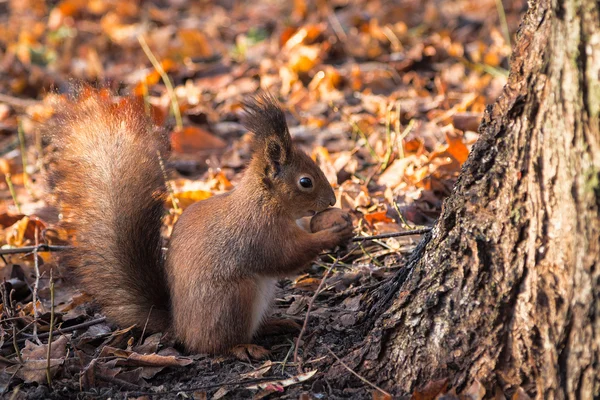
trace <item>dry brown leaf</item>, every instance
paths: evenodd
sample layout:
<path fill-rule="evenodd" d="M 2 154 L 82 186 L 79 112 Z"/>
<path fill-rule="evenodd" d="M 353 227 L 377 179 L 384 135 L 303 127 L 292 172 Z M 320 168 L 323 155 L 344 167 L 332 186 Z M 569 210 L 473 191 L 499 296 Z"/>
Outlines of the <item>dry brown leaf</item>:
<path fill-rule="evenodd" d="M 21 353 L 24 362 L 23 366 L 19 369 L 17 375 L 27 383 L 35 382 L 40 383 L 46 382 L 47 354 L 48 348 L 47 344 L 38 345 L 28 340 L 27 340 L 24 348 Z M 64 335 L 52 342 L 50 356 L 50 374 L 52 377 L 59 371 L 59 367 L 64 363 L 67 352 L 68 337 Z"/>
<path fill-rule="evenodd" d="M 252 398 L 257 399 L 261 399 L 273 393 L 279 393 L 283 392 L 285 387 L 304 382 L 308 380 L 314 376 L 317 372 L 317 370 L 312 370 L 305 373 L 300 374 L 287 379 L 271 381 L 248 386 L 247 388 L 256 390 L 261 388 L 261 392 L 258 393 Z"/>
<path fill-rule="evenodd" d="M 439 394 L 443 394 L 447 391 L 448 383 L 448 378 L 428 382 L 422 389 L 414 391 L 411 397 L 411 400 L 434 400 Z"/>
<path fill-rule="evenodd" d="M 218 400 L 223 398 L 229 393 L 229 389 L 225 387 L 222 387 L 218 389 L 212 397 L 213 400 Z"/>
<path fill-rule="evenodd" d="M 174 131 L 171 136 L 171 144 L 174 152 L 182 154 L 193 154 L 205 150 L 220 149 L 226 147 L 226 141 L 201 128 L 192 126 L 188 126 L 180 130 Z"/>
<path fill-rule="evenodd" d="M 525 391 L 522 387 L 519 387 L 516 392 L 515 392 L 511 398 L 511 400 L 530 400 L 531 398 Z"/>
<path fill-rule="evenodd" d="M 271 369 L 273 364 L 271 360 L 267 360 L 260 366 L 249 372 L 239 375 L 243 379 L 252 379 L 261 378 Z"/>
<path fill-rule="evenodd" d="M 201 30 L 193 29 L 181 29 L 176 33 L 182 43 L 181 56 L 185 57 L 196 58 L 196 57 L 207 58 L 213 56 L 213 49 L 205 35 Z"/>
<path fill-rule="evenodd" d="M 302 275 L 304 276 L 299 277 L 293 282 L 292 287 L 300 290 L 311 291 L 315 291 L 318 287 L 320 283 L 321 279 L 313 278 L 307 275 Z"/>
<path fill-rule="evenodd" d="M 392 400 L 392 396 L 386 393 L 382 393 L 382 392 L 378 390 L 374 390 L 372 393 L 372 399 L 375 400 Z"/>
<path fill-rule="evenodd" d="M 475 380 L 468 389 L 463 392 L 460 396 L 461 400 L 482 400 L 486 393 L 485 387 L 477 380 Z"/>

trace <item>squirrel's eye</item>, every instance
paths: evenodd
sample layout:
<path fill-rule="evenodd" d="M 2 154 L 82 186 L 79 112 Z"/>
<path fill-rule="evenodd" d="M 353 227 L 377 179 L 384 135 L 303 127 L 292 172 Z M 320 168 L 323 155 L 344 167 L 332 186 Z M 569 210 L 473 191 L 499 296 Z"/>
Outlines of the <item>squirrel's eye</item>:
<path fill-rule="evenodd" d="M 308 189 L 312 188 L 313 184 L 312 180 L 310 178 L 306 177 L 302 177 L 301 179 L 300 177 L 299 183 L 302 188 Z"/>

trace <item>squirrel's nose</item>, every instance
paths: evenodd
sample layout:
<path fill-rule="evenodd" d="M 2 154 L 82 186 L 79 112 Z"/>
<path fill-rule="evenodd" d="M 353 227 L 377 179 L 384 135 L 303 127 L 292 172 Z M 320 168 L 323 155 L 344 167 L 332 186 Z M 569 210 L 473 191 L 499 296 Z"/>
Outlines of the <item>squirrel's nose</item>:
<path fill-rule="evenodd" d="M 329 205 L 333 207 L 336 203 L 336 200 L 335 195 L 336 194 L 332 193 L 332 197 L 330 199 Z"/>

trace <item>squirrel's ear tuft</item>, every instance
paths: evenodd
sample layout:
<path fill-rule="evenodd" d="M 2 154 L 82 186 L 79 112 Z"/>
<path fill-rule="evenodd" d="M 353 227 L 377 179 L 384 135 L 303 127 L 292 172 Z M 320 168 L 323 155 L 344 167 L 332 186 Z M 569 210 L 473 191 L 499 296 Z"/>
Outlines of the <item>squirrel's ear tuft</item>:
<path fill-rule="evenodd" d="M 291 153 L 292 149 L 292 141 L 289 132 L 284 112 L 277 100 L 270 93 L 262 91 L 254 96 L 247 99 L 243 103 L 245 114 L 243 118 L 243 123 L 245 127 L 255 135 L 254 140 L 254 152 L 265 152 L 270 161 L 279 164 L 285 164 L 285 161 Z"/>

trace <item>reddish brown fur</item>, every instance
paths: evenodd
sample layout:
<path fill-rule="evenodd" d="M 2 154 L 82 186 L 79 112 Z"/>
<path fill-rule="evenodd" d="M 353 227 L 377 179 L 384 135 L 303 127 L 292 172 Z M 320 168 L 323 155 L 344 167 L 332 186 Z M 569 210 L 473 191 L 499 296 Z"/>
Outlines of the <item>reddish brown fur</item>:
<path fill-rule="evenodd" d="M 167 143 L 164 136 L 154 130 L 151 123 L 133 100 L 125 101 L 118 105 L 113 104 L 101 94 L 88 91 L 85 98 L 65 105 L 60 109 L 56 124 L 50 129 L 54 141 L 59 147 L 58 162 L 51 176 L 62 210 L 64 225 L 76 231 L 76 247 L 64 255 L 62 264 L 71 269 L 87 292 L 100 303 L 106 315 L 121 326 L 137 325 L 143 327 L 147 319 L 149 330 L 164 331 L 169 325 L 169 303 L 164 271 L 161 261 L 161 242 L 160 233 L 165 185 L 157 152 L 165 153 Z M 148 317 L 152 307 L 152 317 Z"/>
<path fill-rule="evenodd" d="M 248 116 L 246 122 L 255 134 L 254 156 L 240 184 L 232 191 L 195 204 L 186 209 L 174 228 L 164 269 L 161 264 L 159 230 L 161 218 L 157 206 L 165 189 L 155 151 L 163 149 L 163 139 L 154 135 L 139 111 L 126 109 L 118 114 L 98 99 L 86 100 L 65 118 L 66 126 L 61 130 L 63 162 L 58 169 L 60 193 L 63 203 L 71 209 L 73 226 L 78 230 L 78 246 L 69 256 L 69 265 L 82 264 L 77 267 L 85 288 L 100 302 L 108 316 L 123 325 L 135 323 L 142 327 L 151 308 L 160 311 L 151 317 L 150 331 L 164 330 L 168 326 L 189 351 L 219 353 L 250 341 L 265 316 L 272 297 L 276 278 L 294 273 L 302 269 L 323 250 L 345 242 L 352 235 L 352 227 L 334 228 L 316 233 L 308 233 L 297 226 L 296 219 L 325 209 L 335 202 L 334 193 L 321 171 L 310 158 L 292 145 L 283 113 L 271 96 L 262 95 L 247 103 Z M 309 192 L 297 186 L 300 176 L 311 176 L 314 186 Z M 165 298 L 170 298 L 170 307 L 165 306 Z M 126 129 L 118 129 L 122 120 Z M 163 294 L 168 289 L 170 296 Z"/>

